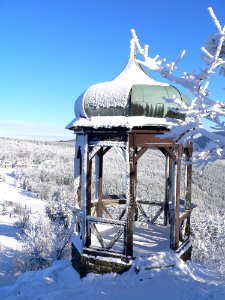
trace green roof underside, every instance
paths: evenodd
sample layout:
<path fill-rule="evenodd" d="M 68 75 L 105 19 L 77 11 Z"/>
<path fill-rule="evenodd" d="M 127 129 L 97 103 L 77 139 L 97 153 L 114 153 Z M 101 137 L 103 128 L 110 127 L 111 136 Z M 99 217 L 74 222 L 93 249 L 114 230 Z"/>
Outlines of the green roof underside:
<path fill-rule="evenodd" d="M 96 107 L 89 106 L 84 109 L 88 117 L 95 116 L 142 116 L 163 118 L 164 117 L 176 118 L 180 118 L 184 117 L 181 114 L 172 112 L 168 107 L 178 108 L 174 103 L 167 103 L 163 98 L 171 98 L 174 96 L 186 103 L 190 103 L 190 99 L 185 95 L 180 93 L 175 87 L 171 86 L 162 86 L 154 85 L 156 86 L 144 85 L 133 85 L 125 108 L 119 107 L 108 107 L 110 108 L 100 107 L 96 108 Z"/>

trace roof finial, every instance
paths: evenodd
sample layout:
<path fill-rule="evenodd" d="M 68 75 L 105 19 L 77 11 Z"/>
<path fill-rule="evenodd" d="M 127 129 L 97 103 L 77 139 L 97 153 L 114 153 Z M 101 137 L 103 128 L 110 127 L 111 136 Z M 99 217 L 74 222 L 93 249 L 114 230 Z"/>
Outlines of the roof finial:
<path fill-rule="evenodd" d="M 132 38 L 130 42 L 130 55 L 129 60 L 135 60 L 136 58 L 136 47 L 134 39 Z"/>

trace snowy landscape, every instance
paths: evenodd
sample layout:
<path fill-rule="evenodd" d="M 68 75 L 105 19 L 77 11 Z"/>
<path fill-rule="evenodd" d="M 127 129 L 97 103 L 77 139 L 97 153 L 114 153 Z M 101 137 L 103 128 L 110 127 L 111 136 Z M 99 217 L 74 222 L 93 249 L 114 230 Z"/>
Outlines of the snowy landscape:
<path fill-rule="evenodd" d="M 85 153 L 90 161 L 100 148 L 105 146 L 99 140 L 90 153 L 86 132 L 79 146 L 79 133 L 77 137 L 75 163 L 77 167 L 74 174 L 74 141 L 47 142 L 0 138 L 0 299 L 130 299 L 194 299 L 199 300 L 208 299 L 225 300 L 225 219 L 224 215 L 225 203 L 225 151 L 224 122 L 225 110 L 224 101 L 211 100 L 208 87 L 211 79 L 218 70 L 225 77 L 225 26 L 221 26 L 212 8 L 208 8 L 209 13 L 217 30 L 201 49 L 205 66 L 194 69 L 192 73 L 184 72 L 181 76 L 176 76 L 177 64 L 184 56 L 185 50 L 172 62 L 148 54 L 148 45 L 141 46 L 135 30 L 131 30 L 130 56 L 127 66 L 113 81 L 101 83 L 89 88 L 77 100 L 75 106 L 76 117 L 67 125 L 67 129 L 78 131 L 86 127 L 94 129 L 131 128 L 146 126 L 166 127 L 170 129 L 164 136 L 174 139 L 179 146 L 178 153 L 174 160 L 174 166 L 183 156 L 178 154 L 180 149 L 194 143 L 194 154 L 185 160 L 186 166 L 192 162 L 193 172 L 185 173 L 185 168 L 179 167 L 179 183 L 187 176 L 192 184 L 192 200 L 194 207 L 191 216 L 191 241 L 193 246 L 191 259 L 185 262 L 173 251 L 168 248 L 166 252 L 162 249 L 147 256 L 131 257 L 133 261 L 130 269 L 121 275 L 114 273 L 99 275 L 90 273 L 82 279 L 71 265 L 71 241 L 74 237 L 75 211 L 75 190 L 77 199 L 81 188 L 81 194 L 83 209 L 83 218 L 81 223 L 86 225 L 86 198 L 95 199 L 91 193 L 87 197 L 86 189 L 88 180 L 97 164 L 91 169 L 85 161 Z M 143 71 L 141 66 L 157 72 L 173 84 L 179 84 L 193 96 L 187 104 L 181 97 L 174 96 L 162 97 L 165 102 L 172 103 L 170 110 L 174 113 L 180 113 L 183 117 L 179 119 L 157 118 L 147 116 L 119 115 L 121 108 L 127 108 L 132 87 L 136 84 L 156 85 Z M 137 173 L 137 185 L 133 185 L 132 197 L 162 203 L 165 193 L 165 157 L 159 150 L 156 142 L 153 149 L 144 146 L 143 156 L 138 160 Z M 133 162 L 130 153 L 141 146 L 131 146 L 124 156 L 117 146 L 111 149 L 106 138 L 107 149 L 104 154 L 102 195 L 124 195 L 133 171 L 129 173 L 130 178 L 124 176 Z M 176 196 L 180 206 L 181 200 L 186 199 L 188 189 L 185 185 L 180 187 L 181 195 Z M 148 247 L 149 238 L 137 242 L 144 249 Z M 210 129 L 204 127 L 203 121 L 212 122 L 215 127 Z M 110 204 L 107 211 L 118 213 L 117 209 Z M 149 221 L 145 230 L 154 231 L 154 227 Z M 140 219 L 134 221 L 133 211 L 130 216 L 135 228 Z M 153 208 L 148 207 L 146 215 L 154 215 Z M 133 209 L 131 196 L 126 203 Z M 81 156 L 83 160 L 81 167 L 76 162 Z M 76 173 L 83 176 L 78 183 Z M 106 110 L 106 117 L 101 117 L 101 113 Z M 94 182 L 89 181 L 94 186 L 100 177 Z M 87 115 L 93 110 L 95 115 Z M 83 242 L 86 236 L 82 233 Z M 79 219 L 76 224 L 80 227 Z M 105 218 L 104 211 L 101 217 Z"/>
<path fill-rule="evenodd" d="M 0 168 L 0 191 L 0 299 L 106 299 L 121 299 L 134 299 L 138 297 L 142 299 L 168 299 L 168 295 L 173 299 L 224 299 L 225 291 L 225 268 L 224 264 L 225 252 L 224 234 L 225 230 L 224 209 L 224 183 L 225 165 L 223 161 L 214 163 L 207 166 L 202 175 L 200 170 L 194 169 L 193 180 L 193 202 L 197 205 L 192 214 L 193 233 L 192 237 L 193 247 L 192 261 L 184 262 L 174 254 L 166 255 L 160 254 L 156 257 L 151 257 L 151 261 L 143 260 L 136 261 L 129 271 L 121 275 L 116 274 L 100 275 L 90 274 L 82 280 L 70 264 L 70 251 L 65 246 L 64 241 L 60 239 L 60 233 L 69 234 L 65 229 L 59 229 L 59 224 L 65 223 L 70 224 L 70 220 L 65 221 L 64 214 L 72 203 L 73 168 L 74 142 L 48 142 L 26 141 L 0 138 L 0 158 L 2 163 L 7 160 L 12 164 L 8 167 Z M 153 150 L 147 152 L 140 160 L 138 174 L 142 179 L 138 189 L 139 197 L 147 197 L 150 191 L 153 198 L 159 198 L 163 187 L 163 171 L 164 157 L 158 152 Z M 113 150 L 106 154 L 104 193 L 123 192 L 123 161 L 120 155 Z M 35 227 L 40 234 L 29 236 L 28 231 L 32 233 L 32 225 L 34 221 L 38 224 L 41 219 L 42 227 Z M 152 267 L 151 263 L 159 260 L 167 265 L 172 261 L 171 267 L 158 268 L 157 263 Z M 60 244 L 64 251 L 60 257 L 56 257 L 57 250 L 54 244 Z M 120 184 L 115 186 L 115 178 L 121 177 Z M 111 167 L 116 156 L 118 167 Z M 16 166 L 19 161 L 25 163 L 25 167 Z M 51 227 L 50 223 L 57 224 L 57 232 L 55 227 Z M 36 247 L 38 243 L 42 244 L 41 248 Z M 29 242 L 37 240 L 37 244 Z"/>

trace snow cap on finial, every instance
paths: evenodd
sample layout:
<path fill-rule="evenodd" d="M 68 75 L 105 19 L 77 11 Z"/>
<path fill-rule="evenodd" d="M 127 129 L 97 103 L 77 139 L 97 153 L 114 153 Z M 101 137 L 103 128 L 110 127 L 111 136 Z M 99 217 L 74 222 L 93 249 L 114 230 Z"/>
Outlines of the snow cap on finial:
<path fill-rule="evenodd" d="M 135 60 L 136 56 L 136 48 L 134 39 L 132 38 L 130 42 L 130 53 L 129 60 Z"/>

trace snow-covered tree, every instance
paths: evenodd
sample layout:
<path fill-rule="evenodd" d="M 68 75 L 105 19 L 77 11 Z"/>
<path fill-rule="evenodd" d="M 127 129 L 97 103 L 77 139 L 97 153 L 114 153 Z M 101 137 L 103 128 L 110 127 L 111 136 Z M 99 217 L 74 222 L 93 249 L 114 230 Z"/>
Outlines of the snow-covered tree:
<path fill-rule="evenodd" d="M 20 237 L 23 245 L 21 254 L 16 259 L 16 265 L 18 270 L 23 271 L 32 270 L 36 270 L 44 268 L 50 265 L 51 260 L 52 232 L 51 223 L 49 219 L 43 216 L 39 215 L 36 220 L 33 219 L 28 221 L 23 232 Z"/>
<path fill-rule="evenodd" d="M 204 68 L 198 67 L 190 73 L 185 72 L 180 76 L 176 76 L 174 72 L 177 68 L 177 64 L 185 54 L 183 50 L 181 54 L 174 62 L 167 63 L 166 59 L 159 59 L 159 55 L 151 58 L 148 54 L 148 44 L 141 48 L 137 35 L 132 28 L 133 42 L 143 60 L 137 59 L 137 61 L 151 70 L 159 72 L 161 76 L 176 84 L 178 84 L 187 89 L 193 96 L 191 104 L 187 105 L 175 97 L 171 99 L 165 99 L 166 101 L 176 103 L 180 113 L 185 114 L 185 120 L 173 120 L 175 126 L 172 129 L 169 135 L 181 143 L 187 142 L 194 142 L 196 153 L 194 159 L 200 165 L 204 165 L 209 162 L 225 157 L 225 137 L 220 133 L 225 131 L 225 103 L 218 100 L 214 100 L 210 98 L 209 87 L 210 79 L 219 71 L 221 76 L 225 76 L 225 26 L 222 27 L 212 8 L 208 8 L 210 14 L 217 28 L 217 32 L 209 37 L 204 47 L 201 48 L 203 54 L 201 57 L 205 64 Z M 196 139 L 201 136 L 206 136 L 206 144 L 204 148 L 195 143 Z M 213 122 L 214 132 L 206 128 L 203 124 L 203 119 Z"/>
<path fill-rule="evenodd" d="M 19 271 L 36 270 L 44 268 L 52 264 L 55 260 L 66 259 L 70 258 L 70 242 L 72 235 L 74 231 L 74 223 L 72 222 L 64 224 L 61 218 L 59 220 L 55 219 L 54 221 L 50 219 L 47 215 L 37 215 L 36 218 L 32 218 L 28 219 L 26 223 L 20 236 L 23 245 L 21 254 L 16 259 L 16 266 Z"/>

